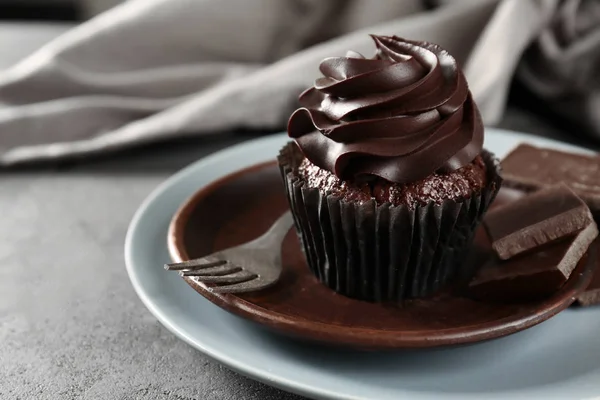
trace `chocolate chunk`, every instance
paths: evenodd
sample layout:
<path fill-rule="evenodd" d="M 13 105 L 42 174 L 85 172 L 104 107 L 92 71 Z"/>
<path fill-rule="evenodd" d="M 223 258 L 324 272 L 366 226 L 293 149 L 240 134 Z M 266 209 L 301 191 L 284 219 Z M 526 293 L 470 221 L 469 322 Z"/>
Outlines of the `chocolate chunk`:
<path fill-rule="evenodd" d="M 593 305 L 600 304 L 600 269 L 598 265 L 596 265 L 596 270 L 591 282 L 587 289 L 576 298 L 576 303 L 582 306 L 589 306 Z M 596 258 L 596 262 L 600 265 L 600 253 L 598 253 Z M 600 243 L 597 239 L 596 246 L 600 246 Z"/>
<path fill-rule="evenodd" d="M 556 240 L 575 234 L 594 221 L 588 207 L 573 191 L 563 184 L 558 184 L 542 190 L 488 213 L 484 219 L 484 224 L 492 242 L 492 246 L 500 259 L 506 260 L 514 256 Z"/>
<path fill-rule="evenodd" d="M 533 146 L 522 144 L 505 157 L 501 164 L 506 186 L 519 188 L 527 190 L 537 190 L 563 181 L 579 196 L 586 202 L 594 214 L 600 213 L 600 157 L 582 155 L 547 149 L 537 148 Z"/>
<path fill-rule="evenodd" d="M 578 305 L 584 306 L 588 306 L 600 304 L 600 271 L 597 270 L 595 274 L 589 287 L 581 294 L 577 296 L 576 301 Z"/>
<path fill-rule="evenodd" d="M 577 235 L 548 244 L 529 253 L 503 261 L 495 257 L 489 260 L 477 273 L 469 285 L 469 292 L 475 298 L 486 301 L 509 302 L 521 302 L 537 300 L 551 295 L 558 290 L 567 280 L 579 262 L 596 262 L 595 256 L 584 255 L 598 233 L 596 223 L 592 223 Z"/>

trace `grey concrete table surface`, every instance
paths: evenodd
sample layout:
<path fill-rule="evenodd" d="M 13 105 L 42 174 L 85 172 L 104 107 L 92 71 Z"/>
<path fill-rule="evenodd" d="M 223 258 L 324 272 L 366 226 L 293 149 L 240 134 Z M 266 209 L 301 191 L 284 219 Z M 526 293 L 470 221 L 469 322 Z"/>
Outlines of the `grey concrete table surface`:
<path fill-rule="evenodd" d="M 134 293 L 125 270 L 123 256 L 124 239 L 129 222 L 140 203 L 157 185 L 177 170 L 203 156 L 249 137 L 223 135 L 217 138 L 153 146 L 91 161 L 13 171 L 0 171 L 0 399 L 153 399 L 176 400 L 207 399 L 222 400 L 292 400 L 301 398 L 253 381 L 228 370 L 179 340 L 156 321 Z M 557 137 L 561 133 L 526 114 L 511 111 L 502 126 Z"/>

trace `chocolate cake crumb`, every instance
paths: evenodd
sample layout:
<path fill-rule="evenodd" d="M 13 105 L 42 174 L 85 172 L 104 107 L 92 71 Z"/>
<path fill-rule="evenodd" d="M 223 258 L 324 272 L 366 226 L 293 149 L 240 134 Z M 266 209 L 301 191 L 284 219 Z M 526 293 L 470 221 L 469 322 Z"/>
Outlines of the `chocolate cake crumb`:
<path fill-rule="evenodd" d="M 390 182 L 381 178 L 375 178 L 369 181 L 358 182 L 347 180 L 342 181 L 331 172 L 318 167 L 305 158 L 298 168 L 298 174 L 306 183 L 308 187 L 318 188 L 322 193 L 330 193 L 347 201 L 366 202 L 374 198 L 378 204 L 390 203 L 394 205 L 406 205 L 413 209 L 418 205 L 425 205 L 431 202 L 440 204 L 445 200 L 458 200 L 468 198 L 472 195 L 480 192 L 487 182 L 486 173 L 486 167 L 481 156 L 477 156 L 471 163 L 455 171 L 446 174 L 435 173 L 424 179 L 407 184 L 401 184 Z"/>

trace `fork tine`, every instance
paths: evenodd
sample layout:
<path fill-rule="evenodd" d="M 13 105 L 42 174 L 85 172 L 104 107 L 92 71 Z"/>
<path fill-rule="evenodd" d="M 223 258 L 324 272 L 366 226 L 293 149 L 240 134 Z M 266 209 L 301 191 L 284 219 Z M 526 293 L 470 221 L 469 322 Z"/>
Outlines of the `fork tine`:
<path fill-rule="evenodd" d="M 164 267 L 167 270 L 196 270 L 214 267 L 223 265 L 228 262 L 224 260 L 219 260 L 211 261 L 206 258 L 201 258 L 199 259 L 191 260 L 175 263 L 165 264 Z"/>
<path fill-rule="evenodd" d="M 223 283 L 232 284 L 244 282 L 253 279 L 257 278 L 257 275 L 243 270 L 227 275 L 219 276 L 202 276 L 196 277 L 198 281 L 208 283 Z"/>
<path fill-rule="evenodd" d="M 200 270 L 188 270 L 180 271 L 180 276 L 198 276 L 196 277 L 205 276 L 219 276 L 228 275 L 242 270 L 241 267 L 229 264 L 226 264 L 215 267 L 202 269 Z"/>
<path fill-rule="evenodd" d="M 262 289 L 264 285 L 255 279 L 253 279 L 246 281 L 237 283 L 211 287 L 208 288 L 211 292 L 216 293 L 237 293 L 254 291 L 260 289 Z"/>

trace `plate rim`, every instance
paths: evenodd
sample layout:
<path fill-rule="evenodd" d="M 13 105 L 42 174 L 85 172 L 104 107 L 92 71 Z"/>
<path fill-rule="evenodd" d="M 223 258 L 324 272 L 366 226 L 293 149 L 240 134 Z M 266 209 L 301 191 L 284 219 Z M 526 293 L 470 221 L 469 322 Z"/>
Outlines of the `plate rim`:
<path fill-rule="evenodd" d="M 287 134 L 281 132 L 256 139 L 248 140 L 211 154 L 193 162 L 166 179 L 150 192 L 135 212 L 128 227 L 125 239 L 124 253 L 125 265 L 128 276 L 135 292 L 142 302 L 155 318 L 173 334 L 194 348 L 210 358 L 247 377 L 284 390 L 308 397 L 336 400 L 366 400 L 362 397 L 340 395 L 334 391 L 314 386 L 284 377 L 266 370 L 256 369 L 228 355 L 209 348 L 177 327 L 158 307 L 152 300 L 150 295 L 141 284 L 135 267 L 134 240 L 137 230 L 149 207 L 153 203 L 169 188 L 193 173 L 197 169 L 202 168 L 220 160 L 248 150 L 248 147 L 256 147 L 270 141 L 278 141 Z M 579 153 L 590 154 L 594 152 L 572 144 L 527 133 L 504 129 L 486 127 L 486 134 L 504 135 L 517 144 L 523 142 L 532 142 L 542 146 L 558 147 Z M 426 392 L 419 393 L 413 391 L 404 393 L 420 399 L 431 399 L 438 398 Z M 526 392 L 522 390 L 506 390 L 501 395 L 516 394 Z M 473 396 L 456 397 L 449 395 L 455 398 L 473 398 Z"/>

